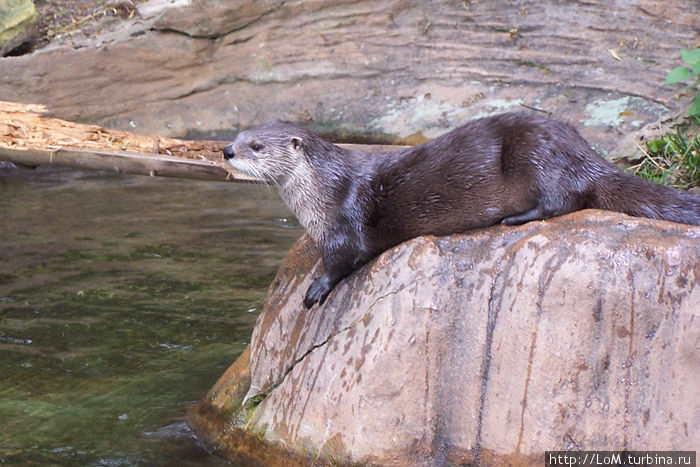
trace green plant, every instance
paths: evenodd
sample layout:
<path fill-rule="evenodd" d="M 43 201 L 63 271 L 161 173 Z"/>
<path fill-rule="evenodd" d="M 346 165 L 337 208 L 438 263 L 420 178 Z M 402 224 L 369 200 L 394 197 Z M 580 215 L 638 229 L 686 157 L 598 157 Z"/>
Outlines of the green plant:
<path fill-rule="evenodd" d="M 640 164 L 632 168 L 635 174 L 655 182 L 686 189 L 700 184 L 700 136 L 688 134 L 698 126 L 692 125 L 676 125 L 675 132 L 666 133 L 658 140 L 649 141 L 644 152 L 644 158 Z M 700 118 L 692 117 L 696 125 L 700 123 Z"/>
<path fill-rule="evenodd" d="M 687 66 L 682 65 L 673 69 L 668 73 L 665 84 L 674 84 L 683 82 L 694 77 L 695 81 L 691 84 L 686 89 L 695 90 L 695 94 L 693 103 L 690 108 L 688 114 L 691 116 L 700 116 L 700 47 L 689 50 L 681 49 L 681 57 Z"/>

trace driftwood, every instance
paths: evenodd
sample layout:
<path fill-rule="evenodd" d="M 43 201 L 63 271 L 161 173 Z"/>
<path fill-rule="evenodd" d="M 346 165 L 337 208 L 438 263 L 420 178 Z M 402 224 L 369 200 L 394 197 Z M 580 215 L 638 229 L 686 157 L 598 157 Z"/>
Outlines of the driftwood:
<path fill-rule="evenodd" d="M 0 159 L 26 166 L 51 165 L 136 174 L 214 180 L 255 181 L 255 179 L 244 174 L 227 171 L 220 163 L 222 149 L 225 143 L 213 141 L 188 141 L 159 137 L 147 137 L 126 132 L 106 129 L 95 125 L 86 125 L 40 116 L 45 110 L 42 106 L 0 102 Z"/>
<path fill-rule="evenodd" d="M 228 143 L 217 141 L 194 141 L 154 136 L 143 136 L 123 131 L 111 130 L 95 125 L 88 125 L 40 116 L 46 109 L 42 106 L 4 102 L 0 101 L 0 159 L 25 166 L 51 165 L 132 174 L 188 178 L 219 181 L 254 182 L 260 180 L 223 166 L 222 149 Z M 368 145 L 341 145 L 371 151 L 392 149 L 392 146 Z"/>

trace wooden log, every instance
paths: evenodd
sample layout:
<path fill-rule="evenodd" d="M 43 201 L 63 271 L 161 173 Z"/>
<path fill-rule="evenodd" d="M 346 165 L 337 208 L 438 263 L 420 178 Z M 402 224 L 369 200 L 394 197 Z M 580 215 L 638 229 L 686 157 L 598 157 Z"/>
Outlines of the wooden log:
<path fill-rule="evenodd" d="M 42 165 L 79 168 L 83 169 L 142 175 L 189 178 L 194 179 L 220 181 L 256 182 L 258 179 L 238 172 L 230 171 L 210 161 L 189 159 L 172 156 L 131 152 L 107 152 L 70 149 L 35 149 L 11 148 L 0 146 L 0 159 L 21 165 L 32 167 Z"/>
<path fill-rule="evenodd" d="M 26 166 L 48 165 L 132 174 L 186 178 L 217 181 L 260 182 L 257 178 L 236 171 L 223 163 L 222 150 L 227 143 L 219 141 L 193 141 L 155 136 L 148 137 L 132 133 L 39 116 L 45 109 L 41 106 L 20 104 L 0 101 L 0 159 Z M 376 145 L 358 145 L 346 144 L 342 147 L 367 151 L 383 151 L 396 149 L 396 146 Z"/>

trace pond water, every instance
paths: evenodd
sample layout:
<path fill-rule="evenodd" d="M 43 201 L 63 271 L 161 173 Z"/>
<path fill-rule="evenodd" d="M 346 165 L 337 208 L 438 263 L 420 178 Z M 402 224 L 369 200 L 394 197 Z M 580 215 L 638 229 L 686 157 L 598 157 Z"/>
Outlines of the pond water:
<path fill-rule="evenodd" d="M 274 192 L 263 186 L 38 169 L 37 171 L 0 171 L 0 465 L 193 465 L 231 465 L 204 451 L 185 423 L 188 410 L 200 399 L 246 346 L 269 285 L 288 248 L 303 232 Z"/>

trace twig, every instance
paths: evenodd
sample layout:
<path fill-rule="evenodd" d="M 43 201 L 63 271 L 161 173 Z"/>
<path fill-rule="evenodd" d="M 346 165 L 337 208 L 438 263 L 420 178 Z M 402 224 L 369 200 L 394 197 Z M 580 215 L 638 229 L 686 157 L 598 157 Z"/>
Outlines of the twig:
<path fill-rule="evenodd" d="M 530 110 L 538 112 L 543 113 L 549 117 L 551 117 L 552 113 L 553 112 L 549 111 L 521 103 L 519 105 Z"/>

